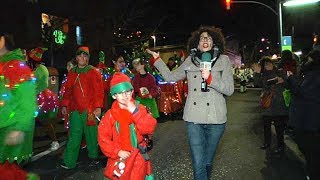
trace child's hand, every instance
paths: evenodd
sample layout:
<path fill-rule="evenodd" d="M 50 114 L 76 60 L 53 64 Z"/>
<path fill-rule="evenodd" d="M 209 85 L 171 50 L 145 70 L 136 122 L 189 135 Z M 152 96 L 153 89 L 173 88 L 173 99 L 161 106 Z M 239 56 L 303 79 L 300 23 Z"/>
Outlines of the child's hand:
<path fill-rule="evenodd" d="M 131 153 L 127 151 L 120 150 L 118 153 L 118 156 L 121 158 L 125 160 L 126 159 L 129 157 L 130 157 Z"/>
<path fill-rule="evenodd" d="M 136 108 L 136 106 L 134 102 L 132 101 L 128 101 L 126 108 L 129 112 L 133 113 Z"/>

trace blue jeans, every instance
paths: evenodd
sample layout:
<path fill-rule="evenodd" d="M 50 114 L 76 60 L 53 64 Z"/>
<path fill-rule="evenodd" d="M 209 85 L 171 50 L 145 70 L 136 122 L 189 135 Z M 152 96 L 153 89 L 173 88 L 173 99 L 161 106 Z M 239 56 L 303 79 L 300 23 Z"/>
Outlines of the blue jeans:
<path fill-rule="evenodd" d="M 206 180 L 210 179 L 212 168 L 212 164 L 219 141 L 224 132 L 225 128 L 225 124 L 195 124 L 190 122 L 186 122 L 188 138 L 192 157 L 194 176 L 194 180 Z"/>

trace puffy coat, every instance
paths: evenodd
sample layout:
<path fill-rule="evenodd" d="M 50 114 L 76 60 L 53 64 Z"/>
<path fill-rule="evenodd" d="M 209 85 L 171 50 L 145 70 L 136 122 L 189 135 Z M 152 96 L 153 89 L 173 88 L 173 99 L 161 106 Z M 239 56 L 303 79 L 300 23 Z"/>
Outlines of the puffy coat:
<path fill-rule="evenodd" d="M 108 178 L 112 180 L 117 180 L 118 178 L 114 175 L 115 165 L 119 160 L 118 152 L 121 150 L 120 135 L 117 129 L 116 124 L 117 120 L 113 116 L 111 112 L 114 111 L 120 110 L 117 100 L 113 104 L 111 109 L 107 111 L 107 112 L 102 119 L 98 127 L 98 142 L 103 153 L 108 157 L 108 161 L 104 175 Z M 132 147 L 131 156 L 127 159 L 125 163 L 126 164 L 125 173 L 119 178 L 122 180 L 143 180 L 150 170 L 150 161 L 146 161 L 143 157 L 139 150 L 139 149 Z M 138 105 L 138 111 L 131 116 L 134 124 L 137 136 L 137 141 L 140 146 L 145 146 L 143 139 L 143 135 L 150 135 L 154 132 L 156 125 L 156 121 L 143 105 Z"/>

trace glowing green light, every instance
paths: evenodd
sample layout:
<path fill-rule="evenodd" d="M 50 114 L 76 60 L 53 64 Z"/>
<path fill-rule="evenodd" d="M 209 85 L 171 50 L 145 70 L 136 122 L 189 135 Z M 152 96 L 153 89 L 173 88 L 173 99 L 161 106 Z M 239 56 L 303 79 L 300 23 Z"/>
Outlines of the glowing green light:
<path fill-rule="evenodd" d="M 304 5 L 314 3 L 319 2 L 320 0 L 292 0 L 287 2 L 286 2 L 282 5 L 285 6 L 293 6 Z"/>
<path fill-rule="evenodd" d="M 63 32 L 59 30 L 55 30 L 53 33 L 55 41 L 55 43 L 60 44 L 61 44 L 61 45 L 65 43 L 66 36 Z"/>
<path fill-rule="evenodd" d="M 9 119 L 13 118 L 13 117 L 15 114 L 15 112 L 13 112 L 9 115 Z"/>

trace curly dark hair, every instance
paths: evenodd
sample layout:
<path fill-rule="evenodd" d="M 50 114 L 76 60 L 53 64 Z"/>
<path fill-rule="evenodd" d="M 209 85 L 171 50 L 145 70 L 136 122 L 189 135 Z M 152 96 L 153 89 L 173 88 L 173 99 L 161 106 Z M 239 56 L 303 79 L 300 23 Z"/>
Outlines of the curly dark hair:
<path fill-rule="evenodd" d="M 196 48 L 198 47 L 200 36 L 203 32 L 207 32 L 212 38 L 213 39 L 213 43 L 218 46 L 219 49 L 221 54 L 224 53 L 225 47 L 225 43 L 223 34 L 221 29 L 213 26 L 200 26 L 197 30 L 191 33 L 191 37 L 188 40 L 188 44 L 187 48 L 190 53 L 190 51 L 191 49 Z"/>

